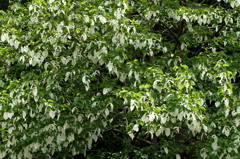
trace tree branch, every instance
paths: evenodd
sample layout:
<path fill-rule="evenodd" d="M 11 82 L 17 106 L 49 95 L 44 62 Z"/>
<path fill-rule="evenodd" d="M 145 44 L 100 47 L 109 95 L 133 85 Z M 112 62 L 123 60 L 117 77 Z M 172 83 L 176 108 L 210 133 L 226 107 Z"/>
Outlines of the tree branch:
<path fill-rule="evenodd" d="M 213 7 L 215 7 L 221 2 L 215 2 L 217 3 L 213 4 Z"/>
<path fill-rule="evenodd" d="M 177 43 L 180 44 L 181 44 L 179 40 L 169 27 L 163 22 L 161 21 L 159 21 L 170 33 L 174 38 Z"/>
<path fill-rule="evenodd" d="M 202 0 L 204 1 L 200 2 L 200 4 L 202 4 L 207 0 Z"/>
<path fill-rule="evenodd" d="M 216 37 L 221 30 L 223 29 L 226 24 L 227 23 L 223 22 L 219 29 L 217 29 L 219 30 L 215 32 L 212 36 L 212 38 Z M 225 18 L 225 17 L 224 16 L 224 18 Z"/>
<path fill-rule="evenodd" d="M 150 145 L 157 146 L 157 145 L 147 140 L 137 137 L 135 138 L 138 140 L 144 142 Z M 117 129 L 114 129 L 112 130 L 123 134 L 123 132 Z"/>
<path fill-rule="evenodd" d="M 0 46 L 5 46 L 14 47 L 8 44 L 0 44 Z"/>
<path fill-rule="evenodd" d="M 217 31 L 210 37 L 212 38 L 217 37 L 219 33 L 224 27 L 226 24 L 227 23 L 223 22 L 218 30 L 219 31 Z M 200 44 L 203 45 L 197 50 L 197 54 L 201 51 L 203 46 L 205 46 L 206 48 L 206 42 L 204 45 Z M 225 18 L 225 17 L 224 16 L 224 18 Z"/>

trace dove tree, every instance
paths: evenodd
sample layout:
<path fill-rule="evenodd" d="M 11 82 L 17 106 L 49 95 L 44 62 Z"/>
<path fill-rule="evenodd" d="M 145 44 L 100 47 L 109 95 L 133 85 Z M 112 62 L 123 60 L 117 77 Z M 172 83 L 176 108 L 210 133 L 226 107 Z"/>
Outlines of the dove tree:
<path fill-rule="evenodd" d="M 191 158 L 238 158 L 240 142 L 240 72 L 240 33 L 239 0 L 174 0 L 170 1 L 156 0 L 78 0 L 33 0 L 22 3 L 10 1 L 8 8 L 4 4 L 4 11 L 0 11 L 1 34 L 0 63 L 1 70 L 0 83 L 0 122 L 1 128 L 0 143 L 0 158 L 32 158 L 41 157 L 66 158 L 83 155 L 90 158 Z"/>

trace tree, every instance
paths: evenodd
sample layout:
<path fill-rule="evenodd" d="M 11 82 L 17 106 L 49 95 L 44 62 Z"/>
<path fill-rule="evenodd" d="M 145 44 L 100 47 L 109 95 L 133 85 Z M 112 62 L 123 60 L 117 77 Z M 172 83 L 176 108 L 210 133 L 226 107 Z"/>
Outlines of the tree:
<path fill-rule="evenodd" d="M 192 158 L 238 158 L 240 134 L 239 127 L 240 123 L 239 70 L 240 49 L 239 0 L 210 1 L 188 0 L 184 1 L 140 0 L 91 1 L 87 0 L 78 1 L 68 0 L 32 0 L 32 2 L 21 4 L 17 2 L 12 2 L 8 9 L 0 12 L 1 36 L 0 62 L 1 66 L 0 88 L 1 92 L 0 120 L 1 124 L 0 158 L 26 158 L 41 157 L 68 158 L 76 155 L 83 154 L 90 158 Z"/>

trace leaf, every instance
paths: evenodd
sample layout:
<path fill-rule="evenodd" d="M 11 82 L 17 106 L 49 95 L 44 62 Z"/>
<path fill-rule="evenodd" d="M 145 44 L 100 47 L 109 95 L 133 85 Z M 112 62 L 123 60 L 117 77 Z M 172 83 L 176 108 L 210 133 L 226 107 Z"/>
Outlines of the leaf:
<path fill-rule="evenodd" d="M 116 18 L 116 19 L 120 19 L 121 17 L 121 9 L 119 7 L 115 13 L 114 11 L 114 14 Z"/>
<path fill-rule="evenodd" d="M 96 142 L 97 142 L 98 137 L 97 136 L 94 132 L 92 135 L 93 140 Z"/>
<path fill-rule="evenodd" d="M 112 117 L 109 121 L 109 123 L 112 123 L 113 119 Z"/>
<path fill-rule="evenodd" d="M 6 121 L 8 118 L 8 113 L 6 112 L 4 112 L 3 117 Z"/>
<path fill-rule="evenodd" d="M 133 130 L 137 132 L 139 131 L 139 126 L 140 125 L 136 124 L 133 126 Z"/>
<path fill-rule="evenodd" d="M 89 32 L 90 33 L 92 34 L 95 33 L 95 29 L 94 26 L 91 26 Z"/>
<path fill-rule="evenodd" d="M 82 34 L 82 37 L 85 42 L 87 39 L 87 35 L 86 34 Z"/>
<path fill-rule="evenodd" d="M 102 120 L 102 124 L 104 128 L 105 126 L 106 128 L 107 122 Z"/>
<path fill-rule="evenodd" d="M 29 7 L 29 11 L 33 10 L 33 5 L 30 5 Z"/>
<path fill-rule="evenodd" d="M 111 62 L 110 61 L 107 65 L 109 71 L 110 73 L 113 69 L 113 63 Z"/>
<path fill-rule="evenodd" d="M 5 151 L 1 151 L 0 154 L 0 158 L 4 158 L 6 156 L 6 152 Z"/>
<path fill-rule="evenodd" d="M 229 106 L 229 99 L 227 98 L 225 98 L 224 101 L 226 107 Z"/>
<path fill-rule="evenodd" d="M 37 96 L 38 91 L 37 88 L 38 87 L 33 87 L 32 91 L 34 96 Z"/>
<path fill-rule="evenodd" d="M 110 91 L 111 91 L 111 88 L 104 88 L 103 91 L 104 96 L 106 94 Z"/>
<path fill-rule="evenodd" d="M 13 98 L 14 92 L 15 91 L 11 91 L 9 94 L 10 97 Z"/>
<path fill-rule="evenodd" d="M 163 53 L 166 53 L 167 52 L 167 48 L 165 47 L 163 47 Z"/>
<path fill-rule="evenodd" d="M 161 88 L 156 84 L 161 81 L 159 80 L 155 80 L 153 83 L 153 88 L 158 90 L 159 92 Z"/>
<path fill-rule="evenodd" d="M 161 124 L 165 124 L 167 120 L 167 118 L 163 116 L 161 118 Z"/>
<path fill-rule="evenodd" d="M 226 159 L 233 159 L 229 153 L 226 157 Z"/>
<path fill-rule="evenodd" d="M 134 72 L 134 74 L 136 81 L 139 81 L 139 73 L 138 72 Z"/>
<path fill-rule="evenodd" d="M 222 131 L 222 133 L 223 133 L 228 137 L 230 134 L 230 128 L 227 126 L 225 126 Z"/>
<path fill-rule="evenodd" d="M 8 35 L 5 33 L 4 32 L 1 36 L 1 41 L 3 41 L 3 42 L 7 39 Z"/>
<path fill-rule="evenodd" d="M 106 116 L 110 115 L 109 114 L 109 111 L 106 107 L 105 112 Z"/>
<path fill-rule="evenodd" d="M 11 134 L 14 129 L 15 131 L 15 128 L 14 127 L 10 127 L 8 130 L 8 133 Z"/>
<path fill-rule="evenodd" d="M 168 150 L 169 151 L 167 147 L 164 147 L 164 150 L 166 154 L 168 154 Z"/>
<path fill-rule="evenodd" d="M 227 117 L 229 115 L 230 109 L 229 108 L 225 110 L 225 117 Z"/>
<path fill-rule="evenodd" d="M 26 112 L 24 110 L 22 113 L 23 117 L 24 120 L 26 116 Z"/>
<path fill-rule="evenodd" d="M 55 116 L 56 111 L 50 110 L 49 112 L 49 116 L 53 119 Z"/>
<path fill-rule="evenodd" d="M 132 140 L 134 139 L 134 135 L 133 132 L 128 132 L 128 134 Z"/>
<path fill-rule="evenodd" d="M 34 96 L 34 101 L 37 102 L 38 102 L 39 98 L 39 96 Z"/>
<path fill-rule="evenodd" d="M 235 120 L 236 126 L 237 128 L 240 124 L 240 118 L 236 118 Z"/>
<path fill-rule="evenodd" d="M 15 113 L 8 113 L 8 118 L 11 119 L 14 114 Z"/>
<path fill-rule="evenodd" d="M 73 114 L 76 110 L 77 113 L 78 109 L 77 107 L 73 107 L 71 111 Z"/>
<path fill-rule="evenodd" d="M 153 121 L 155 118 L 155 114 L 151 112 L 149 115 L 149 121 Z"/>
<path fill-rule="evenodd" d="M 18 49 L 20 43 L 18 42 L 20 41 L 15 40 L 14 45 L 15 49 Z"/>
<path fill-rule="evenodd" d="M 38 58 L 36 56 L 32 58 L 32 62 L 31 65 L 34 66 L 37 64 L 38 60 Z"/>
<path fill-rule="evenodd" d="M 82 119 L 83 115 L 81 113 L 78 117 L 78 121 L 81 122 L 82 122 Z"/>
<path fill-rule="evenodd" d="M 86 75 L 85 74 L 82 78 L 82 82 L 86 84 L 87 83 L 86 79 Z"/>
<path fill-rule="evenodd" d="M 155 134 L 157 137 L 160 136 L 160 133 L 161 135 L 164 130 L 164 128 L 160 126 L 158 130 L 157 130 Z"/>
<path fill-rule="evenodd" d="M 77 128 L 77 132 L 79 135 L 82 131 L 83 130 L 81 126 L 78 130 Z"/>
<path fill-rule="evenodd" d="M 205 125 L 203 125 L 203 128 L 206 133 L 208 131 L 208 127 Z"/>
<path fill-rule="evenodd" d="M 237 113 L 240 114 L 240 105 L 237 109 Z"/>
<path fill-rule="evenodd" d="M 23 156 L 24 154 L 24 158 L 32 158 L 32 155 L 29 151 L 28 147 L 25 147 L 23 153 L 24 151 Z"/>
<path fill-rule="evenodd" d="M 49 65 L 49 63 L 47 61 L 44 65 L 44 68 L 46 71 Z"/>
<path fill-rule="evenodd" d="M 181 156 L 178 154 L 176 154 L 176 159 L 181 159 Z"/>
<path fill-rule="evenodd" d="M 221 102 L 216 101 L 218 102 L 215 102 L 215 106 L 218 107 L 219 107 L 220 103 Z"/>
<path fill-rule="evenodd" d="M 165 135 L 168 137 L 169 136 L 171 132 L 170 128 L 165 128 Z"/>
<path fill-rule="evenodd" d="M 61 60 L 64 65 L 68 64 L 67 63 L 66 58 L 64 57 L 62 57 Z"/>
<path fill-rule="evenodd" d="M 130 110 L 133 111 L 135 107 L 135 100 L 131 99 L 130 104 Z"/>
<path fill-rule="evenodd" d="M 205 159 L 207 156 L 205 149 L 203 148 L 201 151 L 201 157 L 203 157 Z"/>
<path fill-rule="evenodd" d="M 169 59 L 167 63 L 168 65 L 169 66 L 170 66 L 172 59 Z"/>
<path fill-rule="evenodd" d="M 102 24 L 105 24 L 107 21 L 105 17 L 101 16 L 99 18 Z"/>
<path fill-rule="evenodd" d="M 218 148 L 218 146 L 216 142 L 214 142 L 213 144 L 212 142 L 212 146 L 213 150 L 217 150 Z"/>

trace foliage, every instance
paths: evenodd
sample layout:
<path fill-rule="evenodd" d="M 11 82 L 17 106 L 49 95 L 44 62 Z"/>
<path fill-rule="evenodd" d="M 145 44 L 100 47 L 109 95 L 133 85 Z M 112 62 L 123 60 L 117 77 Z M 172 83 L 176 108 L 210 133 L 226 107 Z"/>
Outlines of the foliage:
<path fill-rule="evenodd" d="M 72 156 L 83 154 L 88 158 L 238 158 L 240 149 L 240 101 L 239 92 L 240 72 L 239 22 L 240 0 L 211 1 L 189 0 L 170 1 L 156 0 L 120 0 L 110 1 L 96 0 L 92 1 L 86 0 L 79 1 L 67 0 L 32 0 L 25 3 L 12 2 L 8 9 L 0 12 L 1 35 L 0 50 L 1 61 L 0 92 L 1 131 L 0 158 L 26 158 L 41 157 L 68 158 Z"/>

